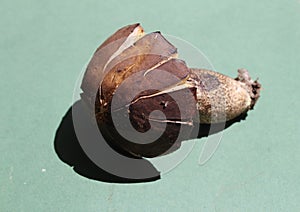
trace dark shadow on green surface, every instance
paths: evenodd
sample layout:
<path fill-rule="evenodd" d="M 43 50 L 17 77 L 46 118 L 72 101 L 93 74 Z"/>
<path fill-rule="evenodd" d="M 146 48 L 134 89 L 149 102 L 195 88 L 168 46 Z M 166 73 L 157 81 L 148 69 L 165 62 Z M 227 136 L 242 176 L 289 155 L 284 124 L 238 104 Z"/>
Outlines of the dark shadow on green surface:
<path fill-rule="evenodd" d="M 144 179 L 132 179 L 124 178 L 111 174 L 100 168 L 89 159 L 82 149 L 76 136 L 73 124 L 72 113 L 72 107 L 80 106 L 80 101 L 78 101 L 69 109 L 63 118 L 56 132 L 54 143 L 54 147 L 57 154 L 60 159 L 64 162 L 73 167 L 74 171 L 79 174 L 90 179 L 104 182 L 115 183 L 132 183 L 149 182 L 154 181 L 160 179 L 160 174 L 149 161 L 142 159 L 144 163 L 145 168 L 153 172 L 156 177 Z M 99 150 L 99 154 L 101 154 L 101 150 Z M 111 160 L 108 157 L 107 160 Z"/>
<path fill-rule="evenodd" d="M 124 178 L 111 174 L 104 170 L 100 168 L 90 160 L 81 147 L 75 133 L 72 116 L 72 108 L 75 107 L 80 109 L 81 101 L 82 100 L 75 102 L 73 106 L 69 108 L 69 109 L 63 118 L 56 132 L 54 143 L 54 147 L 57 154 L 60 159 L 65 163 L 73 167 L 74 171 L 79 174 L 90 179 L 104 182 L 115 183 L 132 183 L 149 182 L 154 181 L 160 179 L 160 174 L 150 162 L 146 159 L 142 159 L 144 168 L 151 171 L 156 176 L 152 178 L 142 179 L 132 179 Z M 212 125 L 206 124 L 200 124 L 200 130 L 198 133 L 198 138 L 206 137 L 211 134 L 217 133 L 229 127 L 233 124 L 242 120 L 245 120 L 247 116 L 247 113 L 244 113 L 236 118 L 225 123 L 216 124 Z M 99 150 L 99 154 L 101 154 L 101 150 Z M 131 156 L 125 155 L 129 158 Z M 108 157 L 107 160 L 111 160 Z"/>
<path fill-rule="evenodd" d="M 235 118 L 231 120 L 226 122 L 226 123 L 208 124 L 200 124 L 200 129 L 198 132 L 198 138 L 206 137 L 213 134 L 220 132 L 226 129 L 235 123 L 239 122 L 246 119 L 247 115 L 247 113 L 242 113 L 242 114 Z"/>

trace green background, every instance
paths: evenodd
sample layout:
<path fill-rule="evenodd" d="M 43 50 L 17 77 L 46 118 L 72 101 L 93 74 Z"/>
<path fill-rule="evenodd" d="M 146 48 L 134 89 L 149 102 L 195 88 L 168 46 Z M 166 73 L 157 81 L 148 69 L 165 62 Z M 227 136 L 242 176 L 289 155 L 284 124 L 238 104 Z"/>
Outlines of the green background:
<path fill-rule="evenodd" d="M 0 211 L 167 211 L 171 210 L 206 211 L 300 211 L 300 181 L 299 91 L 300 31 L 300 0 L 278 1 L 240 1 L 236 0 L 224 1 L 157 1 L 117 0 L 103 1 L 40 1 L 36 0 L 20 1 L 0 0 L 0 15 L 1 112 L 0 175 Z M 159 181 L 141 184 L 110 184 L 87 179 L 77 174 L 57 157 L 53 145 L 55 132 L 63 116 L 72 104 L 72 94 L 77 77 L 95 50 L 101 42 L 120 27 L 140 21 L 147 32 L 157 30 L 183 38 L 193 44 L 206 54 L 218 72 L 235 77 L 237 68 L 244 67 L 248 69 L 253 77 L 258 76 L 263 86 L 262 95 L 254 111 L 250 112 L 246 121 L 236 124 L 225 130 L 221 144 L 211 160 L 203 166 L 198 165 L 201 143 L 207 139 L 200 139 L 189 157 L 175 169 L 162 177 Z"/>

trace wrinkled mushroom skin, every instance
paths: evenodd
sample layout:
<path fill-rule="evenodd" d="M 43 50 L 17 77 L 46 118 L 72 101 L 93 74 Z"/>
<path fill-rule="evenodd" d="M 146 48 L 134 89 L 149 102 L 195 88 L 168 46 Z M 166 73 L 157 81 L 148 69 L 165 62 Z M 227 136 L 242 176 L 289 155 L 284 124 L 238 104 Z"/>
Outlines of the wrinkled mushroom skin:
<path fill-rule="evenodd" d="M 81 88 L 83 91 L 82 97 L 86 102 L 89 106 L 93 104 L 95 100 L 100 84 L 103 79 L 104 72 L 104 68 L 109 60 L 111 60 L 116 52 L 125 44 L 129 45 L 133 43 L 143 36 L 144 36 L 144 31 L 140 24 L 133 24 L 120 29 L 103 42 L 94 54 L 88 65 L 82 81 Z"/>
<path fill-rule="evenodd" d="M 190 134 L 195 126 L 202 124 L 222 123 L 235 118 L 253 108 L 259 96 L 260 84 L 256 81 L 252 81 L 246 69 L 240 69 L 238 77 L 234 79 L 213 71 L 202 69 L 188 68 L 185 62 L 177 58 L 177 49 L 162 36 L 158 31 L 145 35 L 142 27 L 138 24 L 133 24 L 122 28 L 109 37 L 97 50 L 89 63 L 81 85 L 83 91 L 82 98 L 92 108 L 94 103 L 97 123 L 100 130 L 109 145 L 122 154 L 137 157 L 154 157 L 172 152 L 179 148 L 182 141 L 191 138 Z M 151 139 L 145 132 L 151 130 L 160 137 L 151 143 L 133 142 L 123 137 L 120 132 L 130 132 L 132 126 L 137 133 L 137 140 L 144 140 Z M 128 119 L 131 124 L 114 123 L 112 115 L 121 119 Z M 158 115 L 153 115 L 153 111 L 164 113 L 164 118 Z"/>
<path fill-rule="evenodd" d="M 240 75 L 235 79 L 233 79 L 220 73 L 208 70 L 202 69 L 191 69 L 191 78 L 196 81 L 197 95 L 197 107 L 199 111 L 200 115 L 200 119 L 201 123 L 207 124 L 224 122 L 231 120 L 253 108 L 254 105 L 259 96 L 260 84 L 256 81 L 252 81 L 250 77 L 246 79 L 241 80 Z M 248 72 L 244 69 L 244 73 Z"/>

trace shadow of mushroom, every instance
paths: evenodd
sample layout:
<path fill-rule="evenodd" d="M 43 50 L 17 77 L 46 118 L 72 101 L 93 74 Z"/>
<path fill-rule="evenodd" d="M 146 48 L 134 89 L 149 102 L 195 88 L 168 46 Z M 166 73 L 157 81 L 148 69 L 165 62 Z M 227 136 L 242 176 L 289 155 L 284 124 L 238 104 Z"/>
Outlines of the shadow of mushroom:
<path fill-rule="evenodd" d="M 136 183 L 156 181 L 156 180 L 160 179 L 160 173 L 148 160 L 144 159 L 140 159 L 143 165 L 143 169 L 151 172 L 154 177 L 142 179 L 129 179 L 114 175 L 102 169 L 90 160 L 83 150 L 76 136 L 73 123 L 72 113 L 72 109 L 83 110 L 82 105 L 82 100 L 79 100 L 72 105 L 68 110 L 62 119 L 58 128 L 56 131 L 54 142 L 54 146 L 56 153 L 60 159 L 62 161 L 72 167 L 76 173 L 87 178 L 103 182 L 114 183 Z M 216 124 L 213 125 L 203 124 L 200 125 L 200 130 L 198 133 L 198 138 L 206 137 L 210 134 L 219 132 L 229 127 L 233 124 L 240 121 L 245 119 L 247 115 L 245 112 L 238 117 L 225 123 L 225 128 L 224 127 L 224 123 Z M 101 154 L 101 149 L 99 149 L 99 154 Z M 111 160 L 108 156 L 107 161 Z M 130 155 L 126 155 L 127 157 L 131 157 Z"/>

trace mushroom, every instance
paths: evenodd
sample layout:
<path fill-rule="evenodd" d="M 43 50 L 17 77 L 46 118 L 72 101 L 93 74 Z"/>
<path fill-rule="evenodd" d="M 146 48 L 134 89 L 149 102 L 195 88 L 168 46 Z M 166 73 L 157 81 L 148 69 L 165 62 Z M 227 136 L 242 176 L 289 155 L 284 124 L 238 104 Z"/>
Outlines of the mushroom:
<path fill-rule="evenodd" d="M 153 32 L 146 35 L 140 24 L 133 24 L 121 28 L 112 35 L 97 49 L 87 67 L 81 86 L 83 92 L 81 96 L 96 118 L 98 126 L 107 143 L 119 153 L 139 158 L 144 157 L 155 157 L 171 153 L 180 147 L 182 141 L 194 138 L 193 131 L 199 128 L 199 124 L 208 124 L 223 123 L 233 119 L 253 108 L 259 97 L 261 84 L 251 79 L 246 69 L 238 69 L 238 77 L 234 79 L 214 71 L 188 67 L 184 61 L 178 58 L 176 47 L 166 40 L 160 32 Z"/>

